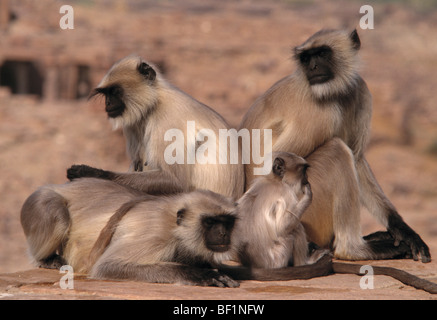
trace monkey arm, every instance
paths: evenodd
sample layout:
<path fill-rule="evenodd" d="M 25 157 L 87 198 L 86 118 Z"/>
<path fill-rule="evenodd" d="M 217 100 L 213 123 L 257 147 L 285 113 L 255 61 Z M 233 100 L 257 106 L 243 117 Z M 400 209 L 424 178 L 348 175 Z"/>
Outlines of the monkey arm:
<path fill-rule="evenodd" d="M 128 263 L 121 261 L 107 261 L 96 264 L 92 271 L 91 277 L 99 279 L 118 279 L 144 281 L 156 283 L 177 283 L 191 285 L 226 287 L 238 287 L 239 283 L 231 278 L 227 275 L 211 269 L 201 268 L 169 262 L 163 262 L 152 264 L 144 264 Z"/>
<path fill-rule="evenodd" d="M 377 181 L 367 161 L 364 156 L 363 156 L 356 160 L 356 165 L 358 176 L 360 183 L 361 201 L 364 205 L 387 229 L 393 238 L 396 246 L 403 240 L 411 249 L 414 260 L 418 260 L 419 253 L 420 254 L 422 262 L 426 263 L 431 261 L 431 256 L 428 247 L 418 234 L 413 229 L 407 225 L 399 214 L 394 206 L 386 196 Z"/>
<path fill-rule="evenodd" d="M 141 172 L 118 173 L 91 167 L 86 165 L 72 165 L 67 171 L 67 177 L 70 181 L 84 177 L 91 177 L 110 180 L 125 186 L 150 194 L 170 194 L 182 192 L 189 190 L 188 186 L 184 186 L 175 176 L 170 173 L 158 169 Z"/>
<path fill-rule="evenodd" d="M 312 192 L 310 184 L 308 183 L 309 184 L 305 184 L 304 189 L 303 188 L 304 195 L 300 200 L 296 206 L 296 210 L 295 211 L 299 218 L 300 218 L 311 203 L 312 199 Z"/>

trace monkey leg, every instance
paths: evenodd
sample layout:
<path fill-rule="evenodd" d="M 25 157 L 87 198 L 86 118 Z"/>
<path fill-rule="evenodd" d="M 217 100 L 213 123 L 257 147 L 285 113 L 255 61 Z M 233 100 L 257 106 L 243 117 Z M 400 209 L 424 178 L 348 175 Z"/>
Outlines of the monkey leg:
<path fill-rule="evenodd" d="M 69 213 L 65 199 L 60 195 L 48 187 L 42 187 L 29 196 L 23 205 L 21 212 L 21 223 L 26 236 L 30 253 L 40 267 L 47 268 L 58 268 L 66 263 L 64 259 L 56 253 L 61 253 L 63 245 L 66 239 L 71 222 Z"/>
<path fill-rule="evenodd" d="M 306 159 L 310 166 L 307 171 L 308 177 L 312 190 L 312 203 L 302 217 L 302 221 L 310 241 L 323 248 L 333 246 L 335 257 L 343 259 L 361 259 L 368 258 L 367 247 L 361 236 L 360 223 L 360 208 L 358 182 L 355 170 L 353 156 L 349 148 L 340 139 L 334 138 L 317 149 Z"/>
<path fill-rule="evenodd" d="M 307 172 L 313 193 L 313 200 L 310 206 L 303 216 L 302 221 L 310 240 L 322 247 L 332 246 L 334 250 L 334 256 L 339 259 L 352 260 L 387 259 L 397 258 L 409 255 L 409 249 L 404 246 L 395 246 L 393 240 L 366 242 L 361 235 L 360 206 L 360 188 L 354 158 L 351 151 L 344 142 L 336 138 L 329 141 L 317 149 L 307 159 L 310 166 Z"/>
<path fill-rule="evenodd" d="M 119 173 L 95 168 L 85 165 L 72 165 L 67 171 L 67 179 L 72 180 L 84 177 L 91 177 L 114 181 L 119 184 L 150 194 L 170 194 L 189 191 L 189 187 L 181 183 L 175 176 L 168 172 L 161 170 L 150 170 L 142 172 L 126 173 Z"/>
<path fill-rule="evenodd" d="M 420 254 L 421 261 L 425 263 L 431 261 L 431 256 L 428 247 L 418 234 L 410 227 L 406 224 L 393 205 L 383 192 L 376 179 L 369 165 L 364 157 L 361 157 L 356 163 L 360 186 L 361 196 L 361 200 L 364 205 L 387 229 L 394 240 L 394 245 L 397 246 L 403 241 L 410 247 L 412 253 L 413 259 L 417 261 Z"/>
<path fill-rule="evenodd" d="M 98 261 L 91 271 L 91 277 L 98 279 L 118 279 L 143 281 L 155 283 L 176 283 L 189 285 L 227 287 L 238 287 L 239 283 L 223 273 L 210 269 L 184 265 L 176 263 L 164 262 L 152 264 L 144 264 L 128 263 L 121 261 L 113 261 Z"/>

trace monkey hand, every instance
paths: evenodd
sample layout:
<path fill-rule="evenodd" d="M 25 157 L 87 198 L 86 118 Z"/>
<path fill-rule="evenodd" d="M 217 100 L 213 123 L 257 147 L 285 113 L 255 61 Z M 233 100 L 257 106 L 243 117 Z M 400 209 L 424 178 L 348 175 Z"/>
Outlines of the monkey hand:
<path fill-rule="evenodd" d="M 393 237 L 395 246 L 399 246 L 402 240 L 405 244 L 411 248 L 411 252 L 414 260 L 419 261 L 419 254 L 423 263 L 427 263 L 431 261 L 431 256 L 428 247 L 418 234 L 407 225 L 404 224 L 397 227 L 393 227 L 388 230 Z"/>
<path fill-rule="evenodd" d="M 68 169 L 67 170 L 67 178 L 71 181 L 75 179 L 81 178 L 84 177 L 91 177 L 103 179 L 111 180 L 111 172 L 100 169 L 95 168 L 85 165 L 73 165 Z"/>
<path fill-rule="evenodd" d="M 210 269 L 197 269 L 194 273 L 192 269 L 189 281 L 191 281 L 193 285 L 204 286 L 228 287 L 232 288 L 239 287 L 239 283 L 228 276 L 220 272 Z"/>

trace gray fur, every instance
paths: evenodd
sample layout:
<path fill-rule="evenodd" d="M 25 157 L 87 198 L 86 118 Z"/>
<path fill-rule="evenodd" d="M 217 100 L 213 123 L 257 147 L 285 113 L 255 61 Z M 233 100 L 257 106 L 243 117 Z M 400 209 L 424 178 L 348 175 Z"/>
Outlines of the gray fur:
<path fill-rule="evenodd" d="M 308 255 L 308 243 L 303 225 L 300 220 L 311 202 L 312 196 L 311 188 L 307 181 L 305 172 L 307 163 L 304 159 L 293 154 L 282 152 L 277 152 L 272 155 L 275 163 L 280 158 L 283 172 L 283 176 L 277 175 L 273 170 L 268 176 L 261 176 L 254 180 L 250 188 L 238 202 L 237 206 L 239 215 L 239 222 L 235 230 L 238 236 L 239 258 L 243 265 L 252 268 L 263 268 L 267 269 L 305 265 L 315 261 Z"/>
<path fill-rule="evenodd" d="M 232 200 L 212 192 L 199 190 L 166 197 L 151 197 L 113 182 L 94 178 L 84 178 L 62 185 L 53 185 L 41 187 L 27 199 L 22 208 L 21 215 L 22 225 L 26 235 L 31 255 L 43 267 L 49 257 L 58 255 L 78 273 L 85 273 L 96 279 L 127 279 L 154 282 L 179 283 L 193 285 L 238 286 L 237 282 L 211 268 L 230 258 L 234 253 L 232 242 L 229 250 L 222 252 L 212 251 L 205 247 L 204 232 L 201 220 L 207 216 L 227 215 L 231 217 L 235 215 L 235 206 Z M 119 222 L 106 249 L 96 260 L 90 259 L 90 253 L 100 233 L 121 204 L 132 201 L 136 202 Z M 182 223 L 177 224 L 177 211 L 185 209 Z"/>
<path fill-rule="evenodd" d="M 132 162 L 130 167 L 131 171 L 144 171 L 132 173 L 111 173 L 107 178 L 146 192 L 150 192 L 150 188 L 163 192 L 169 184 L 167 180 L 171 180 L 173 184 L 178 186 L 178 191 L 190 191 L 194 189 L 207 189 L 228 196 L 238 198 L 244 193 L 244 170 L 241 161 L 237 164 L 230 164 L 229 157 L 230 153 L 228 145 L 228 162 L 222 165 L 219 160 L 219 130 L 231 128 L 218 113 L 167 82 L 155 67 L 151 65 L 157 75 L 153 80 L 145 79 L 137 70 L 139 63 L 146 63 L 138 56 L 129 56 L 116 63 L 108 72 L 95 90 L 94 95 L 99 94 L 108 95 L 107 89 L 116 86 L 122 88 L 123 95 L 119 98 L 126 107 L 123 114 L 109 118 L 115 128 L 123 128 L 127 143 L 127 150 Z M 217 153 L 214 163 L 187 165 L 187 149 L 188 141 L 196 142 L 196 134 L 202 129 L 211 129 L 217 137 L 216 146 Z M 173 142 L 164 141 L 165 133 L 171 129 L 177 129 L 184 133 L 184 144 L 185 160 L 183 164 L 168 164 L 164 157 L 166 148 Z M 88 171 L 86 175 L 80 173 L 80 166 L 74 166 L 67 172 L 70 180 L 80 177 L 98 177 Z M 195 130 L 194 134 L 187 132 L 187 121 L 195 121 Z M 163 183 L 162 188 L 158 187 Z"/>

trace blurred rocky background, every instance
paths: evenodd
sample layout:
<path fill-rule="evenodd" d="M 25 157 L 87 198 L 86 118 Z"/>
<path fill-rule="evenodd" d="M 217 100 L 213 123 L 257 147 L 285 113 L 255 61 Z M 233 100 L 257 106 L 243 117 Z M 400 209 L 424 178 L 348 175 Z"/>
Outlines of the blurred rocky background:
<path fill-rule="evenodd" d="M 367 153 L 368 159 L 381 185 L 409 225 L 413 227 L 430 246 L 435 258 L 437 253 L 437 103 L 435 98 L 437 85 L 437 1 L 329 1 L 255 0 L 233 1 L 204 0 L 200 1 L 152 0 L 145 1 L 87 0 L 68 1 L 74 10 L 74 29 L 61 30 L 59 22 L 63 15 L 59 11 L 64 1 L 0 0 L 0 272 L 11 272 L 30 268 L 26 253 L 26 245 L 19 221 L 20 208 L 26 197 L 42 184 L 66 182 L 65 171 L 71 164 L 83 163 L 112 170 L 127 171 L 128 164 L 122 132 L 112 130 L 106 119 L 102 100 L 87 101 L 87 95 L 114 62 L 130 53 L 136 53 L 159 66 L 168 79 L 183 90 L 221 113 L 231 125 L 236 126 L 255 99 L 279 79 L 294 71 L 291 49 L 322 28 L 359 28 L 361 6 L 367 4 L 374 8 L 374 29 L 358 30 L 362 43 L 362 75 L 373 94 L 374 106 L 372 137 Z M 363 234 L 382 228 L 363 210 Z"/>

